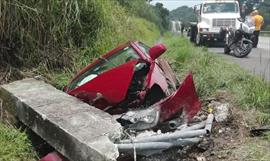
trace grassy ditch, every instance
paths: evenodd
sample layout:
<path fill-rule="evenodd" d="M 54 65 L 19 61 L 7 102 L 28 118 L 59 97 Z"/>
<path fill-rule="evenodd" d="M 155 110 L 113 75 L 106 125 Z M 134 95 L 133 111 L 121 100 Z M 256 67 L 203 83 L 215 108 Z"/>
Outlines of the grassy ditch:
<path fill-rule="evenodd" d="M 9 128 L 8 128 L 4 125 L 0 123 L 0 161 L 35 161 L 37 158 L 31 146 L 31 144 L 27 137 L 27 135 L 23 132 L 21 132 L 15 129 Z"/>
<path fill-rule="evenodd" d="M 197 90 L 201 98 L 202 99 L 216 95 L 218 90 L 224 90 L 229 91 L 232 96 L 232 100 L 235 105 L 240 107 L 243 109 L 258 109 L 261 114 L 257 120 L 261 123 L 265 123 L 270 121 L 270 84 L 267 82 L 250 74 L 246 71 L 241 68 L 237 65 L 224 60 L 224 59 L 208 52 L 206 48 L 195 48 L 187 39 L 177 36 L 171 38 L 171 36 L 167 36 L 167 38 L 164 38 L 164 42 L 167 46 L 168 50 L 165 57 L 172 63 L 174 68 L 180 76 L 184 76 L 188 71 L 192 71 L 194 75 L 196 84 Z"/>

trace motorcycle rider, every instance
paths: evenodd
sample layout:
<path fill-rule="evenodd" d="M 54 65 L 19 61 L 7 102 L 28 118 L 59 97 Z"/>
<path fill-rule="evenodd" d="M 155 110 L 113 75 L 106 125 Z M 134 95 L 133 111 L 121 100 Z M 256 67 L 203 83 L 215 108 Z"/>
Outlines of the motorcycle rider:
<path fill-rule="evenodd" d="M 263 17 L 259 14 L 258 10 L 254 10 L 251 14 L 254 22 L 255 24 L 254 38 L 253 45 L 254 48 L 257 48 L 257 43 L 258 45 L 260 31 L 262 26 L 264 22 L 264 21 Z"/>

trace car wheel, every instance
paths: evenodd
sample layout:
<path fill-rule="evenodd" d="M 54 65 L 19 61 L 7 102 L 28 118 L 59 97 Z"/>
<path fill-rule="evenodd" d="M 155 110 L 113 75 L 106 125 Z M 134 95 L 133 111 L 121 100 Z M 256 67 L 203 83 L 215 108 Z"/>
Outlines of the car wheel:
<path fill-rule="evenodd" d="M 229 54 L 231 50 L 230 49 L 228 46 L 228 45 L 225 44 L 224 48 L 224 52 L 225 54 Z"/>

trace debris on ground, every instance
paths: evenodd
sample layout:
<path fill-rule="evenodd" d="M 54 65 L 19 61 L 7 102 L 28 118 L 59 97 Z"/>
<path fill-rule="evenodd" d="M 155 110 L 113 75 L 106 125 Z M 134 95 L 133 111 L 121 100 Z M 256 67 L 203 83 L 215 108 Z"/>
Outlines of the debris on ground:
<path fill-rule="evenodd" d="M 270 125 L 266 126 L 264 126 L 257 128 L 252 128 L 250 131 L 250 135 L 253 136 L 263 136 L 265 133 L 270 132 Z"/>
<path fill-rule="evenodd" d="M 213 111 L 216 123 L 217 122 L 222 122 L 227 121 L 227 120 L 229 116 L 229 103 L 223 103 L 215 101 L 211 101 L 211 102 L 208 106 L 208 107 L 213 109 Z"/>

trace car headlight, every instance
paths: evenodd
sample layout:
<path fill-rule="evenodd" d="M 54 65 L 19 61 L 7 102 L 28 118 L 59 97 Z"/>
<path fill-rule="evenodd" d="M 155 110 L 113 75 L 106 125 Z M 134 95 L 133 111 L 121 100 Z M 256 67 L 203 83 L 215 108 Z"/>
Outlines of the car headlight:
<path fill-rule="evenodd" d="M 158 114 L 158 110 L 152 109 L 148 111 L 147 110 L 147 114 L 146 112 L 145 115 L 140 118 L 139 121 L 141 121 L 149 124 L 155 122 L 156 119 Z"/>
<path fill-rule="evenodd" d="M 155 122 L 156 119 L 159 114 L 159 110 L 155 108 L 149 108 L 147 109 L 143 109 L 139 110 L 129 111 L 123 115 L 122 115 L 121 119 L 127 120 L 131 122 L 132 123 L 136 123 L 140 122 L 151 123 Z"/>

